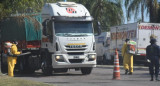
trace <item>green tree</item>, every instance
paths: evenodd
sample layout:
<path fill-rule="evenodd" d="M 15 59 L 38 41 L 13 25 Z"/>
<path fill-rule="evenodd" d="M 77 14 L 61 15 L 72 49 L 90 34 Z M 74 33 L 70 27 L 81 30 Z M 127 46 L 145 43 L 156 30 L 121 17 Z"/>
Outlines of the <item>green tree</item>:
<path fill-rule="evenodd" d="M 97 21 L 98 22 L 100 22 L 102 30 L 105 31 L 109 31 L 109 28 L 110 26 L 122 24 L 124 21 L 124 19 L 122 7 L 122 0 L 67 0 L 70 1 L 77 1 L 75 2 L 80 3 L 84 5 L 85 5 L 85 7 L 89 10 L 95 21 L 94 24 L 94 28 L 97 29 L 98 27 Z"/>
<path fill-rule="evenodd" d="M 158 12 L 159 6 L 157 0 L 125 0 L 125 6 L 127 9 L 127 19 L 130 19 L 132 14 L 134 14 L 135 18 L 136 19 L 139 13 L 140 12 L 141 12 L 142 22 L 144 22 L 144 10 L 147 10 L 147 14 L 148 13 L 150 18 L 150 22 L 157 22 Z"/>
<path fill-rule="evenodd" d="M 45 3 L 52 2 L 56 2 L 59 0 L 1 0 L 0 3 L 0 19 L 2 19 L 4 17 L 10 16 L 12 14 L 18 14 L 16 13 L 21 14 L 30 13 L 37 12 L 41 12 L 42 8 L 44 4 Z"/>
<path fill-rule="evenodd" d="M 99 22 L 101 23 L 101 27 L 104 31 L 108 31 L 110 26 L 117 25 L 123 23 L 124 17 L 123 18 L 122 4 L 122 0 L 66 0 L 69 1 L 73 1 L 82 4 L 89 10 L 95 21 L 94 24 L 95 29 L 99 28 L 98 27 L 97 22 Z M 21 14 L 37 12 L 41 12 L 41 10 L 45 2 L 46 3 L 50 2 L 65 1 L 63 0 L 1 0 L 0 3 L 0 19 L 1 19 L 6 16 L 10 16 L 12 14 Z"/>

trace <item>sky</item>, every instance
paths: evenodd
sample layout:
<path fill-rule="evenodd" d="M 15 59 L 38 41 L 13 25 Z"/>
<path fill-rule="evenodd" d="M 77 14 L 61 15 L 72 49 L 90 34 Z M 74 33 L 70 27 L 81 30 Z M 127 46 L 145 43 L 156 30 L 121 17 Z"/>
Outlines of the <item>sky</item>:
<path fill-rule="evenodd" d="M 139 19 L 141 19 L 141 15 L 140 12 L 136 20 L 135 18 L 134 20 L 134 16 L 133 14 L 131 18 L 128 22 L 127 19 L 126 15 L 127 16 L 126 14 L 126 10 L 124 4 L 123 5 L 123 9 L 125 20 L 124 24 L 137 22 L 138 18 Z M 147 14 L 145 9 L 144 20 L 144 22 L 149 22 L 149 15 L 145 15 Z M 159 1 L 160 1 L 160 0 L 157 0 Z"/>
<path fill-rule="evenodd" d="M 124 4 L 123 5 L 123 10 L 125 18 L 125 20 L 124 24 L 138 22 L 136 21 L 138 20 L 134 20 L 134 15 L 132 15 L 132 17 L 130 21 L 127 21 L 126 15 L 127 17 L 126 12 L 126 10 Z M 144 20 L 144 22 L 149 22 L 149 15 L 146 15 L 147 13 L 145 9 Z M 136 18 L 139 19 L 137 18 L 141 19 L 141 14 L 139 12 L 139 16 Z M 159 2 L 160 4 L 160 0 L 156 0 Z M 123 3 L 124 3 L 124 2 L 123 1 Z"/>

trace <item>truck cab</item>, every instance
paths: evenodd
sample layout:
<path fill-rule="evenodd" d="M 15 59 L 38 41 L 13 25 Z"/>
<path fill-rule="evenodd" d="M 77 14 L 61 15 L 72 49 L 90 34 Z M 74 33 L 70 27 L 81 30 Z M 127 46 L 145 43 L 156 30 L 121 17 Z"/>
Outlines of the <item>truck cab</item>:
<path fill-rule="evenodd" d="M 80 69 L 83 75 L 84 74 L 90 74 L 92 70 L 92 68 L 96 66 L 96 62 L 95 43 L 93 28 L 93 24 L 92 23 L 93 19 L 88 11 L 83 5 L 72 2 L 59 2 L 57 3 L 46 3 L 42 10 L 42 18 L 43 32 L 41 46 L 41 51 L 42 59 L 44 59 L 42 63 L 42 70 L 44 74 L 51 74 L 53 69 L 54 72 L 59 71 L 65 72 L 69 69 Z"/>

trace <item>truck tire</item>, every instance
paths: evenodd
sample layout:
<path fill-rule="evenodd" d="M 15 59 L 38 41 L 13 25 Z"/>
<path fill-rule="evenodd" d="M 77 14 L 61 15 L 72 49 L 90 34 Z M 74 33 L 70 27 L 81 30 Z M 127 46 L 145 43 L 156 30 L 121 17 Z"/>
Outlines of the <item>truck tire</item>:
<path fill-rule="evenodd" d="M 114 56 L 111 55 L 111 60 L 110 64 L 113 65 L 114 65 Z"/>
<path fill-rule="evenodd" d="M 19 71 L 20 73 L 24 73 L 25 71 L 25 66 L 23 62 L 21 61 L 23 60 L 20 60 L 19 65 Z"/>
<path fill-rule="evenodd" d="M 1 61 L 1 72 L 3 73 L 7 73 L 8 71 L 8 66 L 9 65 L 5 64 Z"/>
<path fill-rule="evenodd" d="M 81 68 L 81 71 L 83 75 L 87 75 L 91 73 L 93 68 L 91 67 L 84 67 L 86 68 Z"/>
<path fill-rule="evenodd" d="M 35 73 L 35 69 L 31 68 L 28 63 L 28 56 L 23 56 L 25 57 L 18 57 L 20 58 L 19 61 L 19 71 L 20 73 L 31 74 Z"/>
<path fill-rule="evenodd" d="M 52 69 L 51 56 L 49 53 L 45 53 L 41 54 L 41 55 L 43 59 L 42 64 L 42 68 L 41 66 L 43 74 L 47 76 L 52 75 L 52 71 L 54 71 Z"/>
<path fill-rule="evenodd" d="M 0 63 L 1 67 L 1 72 L 3 73 L 7 73 L 8 71 L 8 63 L 3 61 L 8 57 L 4 57 L 2 52 L 1 54 L 1 65 Z"/>
<path fill-rule="evenodd" d="M 105 55 L 104 57 L 103 55 L 103 65 L 110 65 L 110 63 L 111 65 L 110 60 L 106 59 Z"/>
<path fill-rule="evenodd" d="M 40 69 L 39 65 L 42 65 L 40 64 L 40 60 L 38 56 L 39 55 L 33 55 L 35 56 L 32 55 L 28 56 L 27 63 L 28 68 L 32 71 L 28 71 L 31 72 L 33 71 L 33 74 L 35 70 Z"/>
<path fill-rule="evenodd" d="M 43 74 L 47 76 L 52 75 L 52 69 L 48 67 L 47 62 L 48 61 L 43 61 L 42 64 L 42 70 Z"/>

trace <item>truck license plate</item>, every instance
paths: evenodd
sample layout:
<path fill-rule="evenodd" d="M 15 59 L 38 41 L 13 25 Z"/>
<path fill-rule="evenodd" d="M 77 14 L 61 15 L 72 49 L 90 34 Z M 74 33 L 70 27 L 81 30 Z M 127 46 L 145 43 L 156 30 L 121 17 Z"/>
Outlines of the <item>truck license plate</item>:
<path fill-rule="evenodd" d="M 79 56 L 74 56 L 74 59 L 79 59 Z"/>

